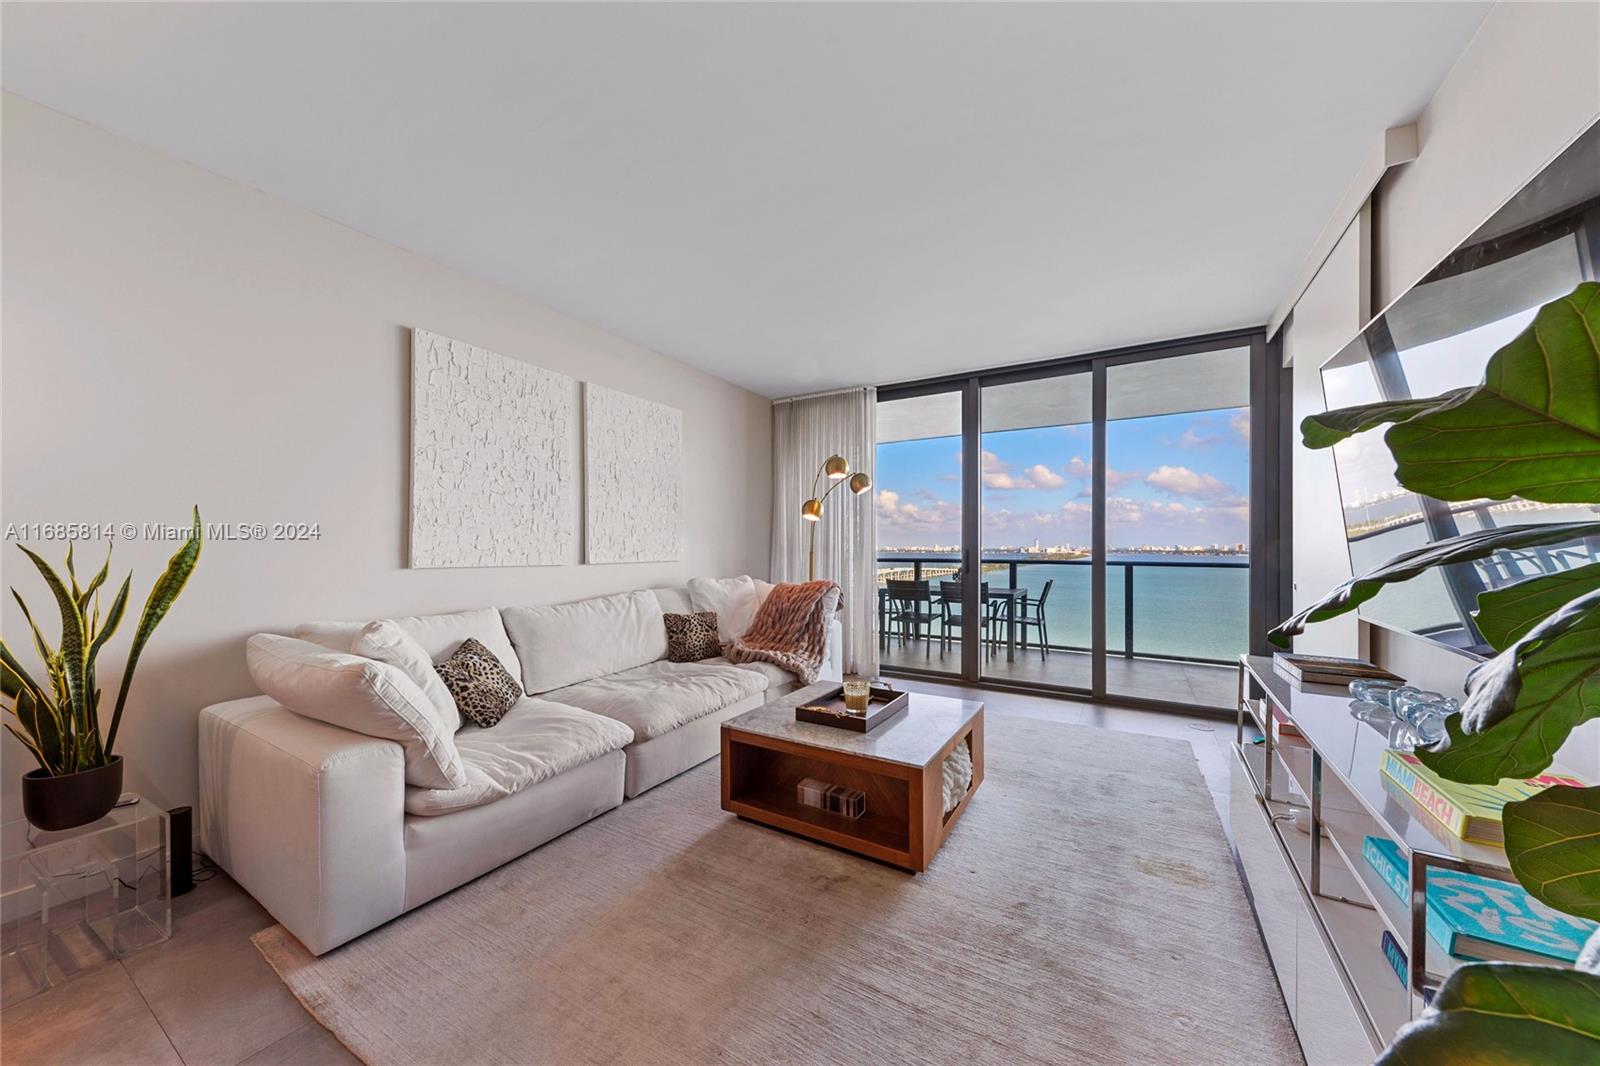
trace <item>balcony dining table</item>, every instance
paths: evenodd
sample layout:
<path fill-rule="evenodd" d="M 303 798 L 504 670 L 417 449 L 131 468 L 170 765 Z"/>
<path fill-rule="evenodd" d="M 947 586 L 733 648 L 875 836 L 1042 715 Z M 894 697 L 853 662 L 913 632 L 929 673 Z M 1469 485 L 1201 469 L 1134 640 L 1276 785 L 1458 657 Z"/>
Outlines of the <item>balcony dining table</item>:
<path fill-rule="evenodd" d="M 1025 605 L 1028 597 L 1028 589 L 1019 587 L 990 587 L 985 594 L 985 602 L 996 601 L 1003 604 L 1006 624 L 1006 654 L 1008 662 L 1014 661 L 1017 642 L 1017 622 L 1020 606 Z M 887 588 L 880 586 L 878 590 L 878 614 L 880 641 L 886 641 L 888 634 L 889 597 Z M 939 591 L 930 591 L 932 601 L 939 602 L 945 598 Z"/>

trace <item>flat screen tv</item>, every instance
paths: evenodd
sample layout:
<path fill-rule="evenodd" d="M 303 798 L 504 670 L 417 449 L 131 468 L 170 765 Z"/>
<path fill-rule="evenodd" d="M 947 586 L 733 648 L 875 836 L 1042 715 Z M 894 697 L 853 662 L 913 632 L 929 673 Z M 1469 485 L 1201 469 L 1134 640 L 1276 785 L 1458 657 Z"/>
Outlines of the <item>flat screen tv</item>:
<path fill-rule="evenodd" d="M 1595 277 L 1600 257 L 1600 126 L 1588 130 L 1452 254 L 1320 368 L 1328 408 L 1410 397 L 1425 397 L 1481 383 L 1488 358 L 1527 326 L 1539 308 Z M 1351 563 L 1357 574 L 1424 543 L 1483 528 L 1515 524 L 1595 520 L 1600 508 L 1586 504 L 1542 504 L 1517 498 L 1447 503 L 1411 492 L 1399 485 L 1381 431 L 1370 431 L 1336 444 L 1334 455 Z M 1499 554 L 1481 561 L 1431 571 L 1408 582 L 1390 586 L 1358 609 L 1368 621 L 1430 637 L 1460 650 L 1481 655 L 1490 651 L 1472 621 L 1478 593 L 1535 575 L 1600 561 L 1600 541 L 1578 542 Z"/>

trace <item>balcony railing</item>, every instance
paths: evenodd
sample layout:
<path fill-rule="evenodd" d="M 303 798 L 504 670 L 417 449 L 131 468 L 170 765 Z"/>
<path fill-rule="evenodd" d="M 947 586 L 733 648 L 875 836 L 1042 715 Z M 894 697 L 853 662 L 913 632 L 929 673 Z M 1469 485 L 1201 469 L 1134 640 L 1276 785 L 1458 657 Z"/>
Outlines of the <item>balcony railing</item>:
<path fill-rule="evenodd" d="M 1146 657 L 1201 663 L 1232 664 L 1247 645 L 1248 560 L 1188 559 L 1120 559 L 1106 561 L 1107 571 L 1121 567 L 1121 646 L 1108 645 L 1107 652 L 1127 658 Z M 1091 559 L 1037 559 L 984 559 L 984 580 L 996 584 L 991 575 L 1005 574 L 1005 588 L 1018 589 L 1023 572 L 1048 573 L 1041 568 L 1082 568 L 1083 580 L 1068 588 L 1058 579 L 1045 608 L 1052 627 L 1059 632 L 1089 618 L 1088 571 Z M 895 553 L 877 557 L 879 585 L 889 578 L 932 581 L 935 617 L 938 621 L 938 580 L 952 580 L 960 561 L 953 556 Z M 1137 590 L 1165 603 L 1160 621 L 1149 626 L 1162 631 L 1140 647 L 1135 643 Z M 1031 593 L 1018 610 L 1035 611 L 1042 580 L 1027 582 Z M 1109 590 L 1116 585 L 1116 575 L 1108 573 L 1107 620 L 1109 632 L 1113 627 L 1116 604 Z M 1045 647 L 1068 652 L 1089 652 L 1086 644 L 1052 641 Z M 1229 572 L 1201 585 L 1193 572 Z M 1191 572 L 1182 579 L 1176 580 L 1180 572 Z M 1059 577 L 1076 571 L 1060 571 Z"/>

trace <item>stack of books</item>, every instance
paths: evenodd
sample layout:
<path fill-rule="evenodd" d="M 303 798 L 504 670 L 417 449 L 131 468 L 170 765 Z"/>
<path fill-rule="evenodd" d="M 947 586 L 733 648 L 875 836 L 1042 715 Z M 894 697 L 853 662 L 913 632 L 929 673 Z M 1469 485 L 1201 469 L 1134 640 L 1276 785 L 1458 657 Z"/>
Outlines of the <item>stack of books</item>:
<path fill-rule="evenodd" d="M 1570 777 L 1547 774 L 1528 779 L 1505 779 L 1494 785 L 1470 785 L 1447 780 L 1429 769 L 1412 753 L 1388 749 L 1384 754 L 1381 768 L 1384 775 L 1413 800 L 1433 819 L 1456 837 L 1477 843 L 1503 847 L 1502 809 L 1506 803 L 1528 798 L 1553 785 L 1585 786 L 1584 782 Z"/>
<path fill-rule="evenodd" d="M 1347 686 L 1350 681 L 1361 679 L 1401 680 L 1398 676 L 1364 659 L 1293 653 L 1279 653 L 1274 656 L 1274 668 L 1281 675 L 1297 684 L 1313 684 Z"/>
<path fill-rule="evenodd" d="M 1523 888 L 1511 882 L 1435 867 L 1427 871 L 1427 933 L 1436 946 L 1451 956 L 1465 960 L 1542 963 L 1574 961 L 1597 923 L 1557 912 L 1531 897 Z M 1400 899 L 1409 905 L 1409 865 L 1398 845 L 1385 837 L 1367 836 L 1362 843 L 1365 861 Z M 1404 954 L 1395 955 L 1385 944 L 1385 953 L 1403 981 Z"/>

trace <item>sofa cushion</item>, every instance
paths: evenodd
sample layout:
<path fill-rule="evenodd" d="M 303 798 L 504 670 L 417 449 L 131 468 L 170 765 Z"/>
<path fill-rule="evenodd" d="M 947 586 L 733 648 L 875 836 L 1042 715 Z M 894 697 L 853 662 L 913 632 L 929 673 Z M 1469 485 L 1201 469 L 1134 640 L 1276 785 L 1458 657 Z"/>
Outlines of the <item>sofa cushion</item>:
<path fill-rule="evenodd" d="M 518 681 L 480 642 L 469 638 L 448 658 L 436 668 L 462 717 L 480 727 L 493 727 L 524 694 Z"/>
<path fill-rule="evenodd" d="M 416 641 L 435 665 L 444 661 L 468 638 L 476 639 L 492 652 L 514 677 L 520 674 L 520 666 L 499 611 L 494 606 L 478 609 L 436 614 L 389 618 Z M 366 622 L 311 622 L 296 626 L 293 632 L 295 637 L 324 645 L 337 651 L 349 651 Z"/>
<path fill-rule="evenodd" d="M 405 673 L 418 687 L 429 700 L 438 721 L 452 734 L 461 727 L 461 718 L 455 701 L 426 652 L 418 642 L 391 620 L 371 622 L 359 632 L 350 647 L 351 653 L 394 666 Z"/>
<path fill-rule="evenodd" d="M 768 699 L 772 699 L 772 690 L 786 690 L 795 686 L 799 678 L 772 662 L 760 661 L 748 663 L 733 663 L 724 656 L 719 656 L 713 659 L 706 660 L 707 662 L 753 672 L 765 678 L 767 682 Z"/>
<path fill-rule="evenodd" d="M 667 642 L 659 601 L 650 589 L 555 605 L 504 608 L 505 627 L 521 661 L 522 678 L 528 695 L 538 694 L 658 660 L 666 654 Z"/>
<path fill-rule="evenodd" d="M 651 589 L 664 613 L 693 613 L 694 609 L 688 589 L 684 585 L 668 588 Z"/>
<path fill-rule="evenodd" d="M 272 634 L 256 634 L 247 641 L 247 667 L 262 692 L 297 714 L 369 736 L 396 741 L 403 750 L 406 783 L 430 788 L 458 788 L 466 783 L 465 772 L 453 739 L 453 730 L 446 730 L 434 715 L 429 700 L 403 672 L 393 666 L 298 639 Z"/>
<path fill-rule="evenodd" d="M 693 578 L 687 584 L 695 612 L 715 612 L 718 619 L 719 640 L 724 643 L 744 634 L 754 619 L 759 603 L 754 579 L 748 576 L 723 579 Z"/>
<path fill-rule="evenodd" d="M 615 719 L 629 726 L 639 742 L 665 734 L 678 726 L 765 691 L 768 682 L 762 674 L 712 662 L 674 663 L 661 660 L 546 693 L 547 698 Z"/>
<path fill-rule="evenodd" d="M 466 725 L 454 738 L 465 769 L 465 784 L 458 788 L 407 788 L 404 809 L 414 815 L 437 815 L 494 802 L 632 743 L 634 733 L 619 721 L 573 707 L 526 696 L 517 702 L 492 729 Z"/>

